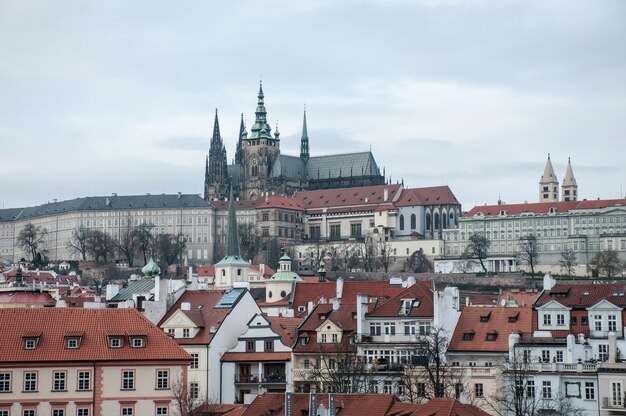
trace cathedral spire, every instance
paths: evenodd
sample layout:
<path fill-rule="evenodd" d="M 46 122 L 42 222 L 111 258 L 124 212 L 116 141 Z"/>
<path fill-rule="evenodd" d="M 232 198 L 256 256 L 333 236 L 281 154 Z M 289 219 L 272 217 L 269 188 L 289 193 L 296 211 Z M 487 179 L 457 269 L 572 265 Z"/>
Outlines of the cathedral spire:
<path fill-rule="evenodd" d="M 255 122 L 251 129 L 251 135 L 250 139 L 257 139 L 261 138 L 268 139 L 272 139 L 271 132 L 271 127 L 267 123 L 267 113 L 266 109 L 264 105 L 264 95 L 262 87 L 262 83 L 260 83 L 258 97 L 258 101 L 255 113 Z"/>
<path fill-rule="evenodd" d="M 241 117 L 239 134 L 239 138 L 237 144 L 235 156 L 235 164 L 242 164 L 243 158 L 243 156 L 242 141 L 245 135 L 245 125 L 244 121 L 243 114 L 242 112 Z"/>
<path fill-rule="evenodd" d="M 222 142 L 221 141 L 221 136 L 220 132 L 218 115 L 218 111 L 216 108 L 215 113 L 214 126 L 213 130 L 212 143 L 218 141 Z"/>
<path fill-rule="evenodd" d="M 302 132 L 301 142 L 300 157 L 306 165 L 309 159 L 309 141 L 307 127 L 306 110 L 305 108 L 304 112 Z"/>
<path fill-rule="evenodd" d="M 548 157 L 545 165 L 543 174 L 540 179 L 539 186 L 539 192 L 540 190 L 539 199 L 540 202 L 558 202 L 559 198 L 558 191 L 559 183 L 554 171 L 551 161 L 550 155 L 548 152 Z"/>
<path fill-rule="evenodd" d="M 577 201 L 577 184 L 576 180 L 574 176 L 570 158 L 568 158 L 568 163 L 562 185 L 562 201 Z"/>
<path fill-rule="evenodd" d="M 233 190 L 231 185 L 230 189 L 229 198 L 228 225 L 227 245 L 227 249 L 226 256 L 241 259 L 237 224 L 235 207 L 234 205 Z"/>

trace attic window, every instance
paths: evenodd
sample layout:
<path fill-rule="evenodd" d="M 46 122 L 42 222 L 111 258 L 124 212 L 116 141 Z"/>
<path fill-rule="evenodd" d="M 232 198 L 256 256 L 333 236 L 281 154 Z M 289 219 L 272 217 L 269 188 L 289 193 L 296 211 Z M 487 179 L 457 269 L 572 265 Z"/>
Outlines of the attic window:
<path fill-rule="evenodd" d="M 481 315 L 480 318 L 480 322 L 488 322 L 490 319 L 491 312 L 489 312 L 489 313 L 485 315 Z"/>
<path fill-rule="evenodd" d="M 508 322 L 511 323 L 517 322 L 519 315 L 519 311 L 517 314 L 509 316 L 508 318 Z"/>
<path fill-rule="evenodd" d="M 109 337 L 109 347 L 112 348 L 121 348 L 123 345 L 123 338 L 120 336 L 113 336 Z"/>
<path fill-rule="evenodd" d="M 133 336 L 131 337 L 130 338 L 130 343 L 132 348 L 144 348 L 146 343 L 145 336 Z"/>
<path fill-rule="evenodd" d="M 75 349 L 79 348 L 80 342 L 80 338 L 76 337 L 69 337 L 67 338 L 66 339 L 66 348 L 69 349 Z"/>
<path fill-rule="evenodd" d="M 299 311 L 297 312 L 304 312 L 306 308 L 305 307 L 305 306 L 300 305 L 297 310 Z"/>
<path fill-rule="evenodd" d="M 495 331 L 489 332 L 486 336 L 485 340 L 488 341 L 494 341 L 497 339 L 498 333 Z"/>
<path fill-rule="evenodd" d="M 473 331 L 469 332 L 463 333 L 463 340 L 466 341 L 471 341 L 474 339 L 475 333 L 476 332 Z"/>
<path fill-rule="evenodd" d="M 613 295 L 615 297 L 620 297 L 624 296 L 624 292 L 614 292 Z"/>
<path fill-rule="evenodd" d="M 590 292 L 589 291 L 585 291 L 583 294 L 583 296 L 586 296 L 590 294 Z"/>
<path fill-rule="evenodd" d="M 36 349 L 38 345 L 39 338 L 38 337 L 36 338 L 24 338 L 24 349 Z"/>

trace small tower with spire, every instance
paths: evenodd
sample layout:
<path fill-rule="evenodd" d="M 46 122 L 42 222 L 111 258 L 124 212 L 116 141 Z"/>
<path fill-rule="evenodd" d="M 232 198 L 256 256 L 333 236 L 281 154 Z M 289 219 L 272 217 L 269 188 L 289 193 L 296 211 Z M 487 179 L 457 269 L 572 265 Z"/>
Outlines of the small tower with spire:
<path fill-rule="evenodd" d="M 551 161 L 550 155 L 549 153 L 544 170 L 539 183 L 539 202 L 559 202 L 559 182 L 555 174 Z"/>
<path fill-rule="evenodd" d="M 561 197 L 562 201 L 577 201 L 578 191 L 577 183 L 575 178 L 573 172 L 571 164 L 571 158 L 568 158 L 568 163 L 566 171 L 561 188 L 562 192 Z"/>
<path fill-rule="evenodd" d="M 224 199 L 227 195 L 229 178 L 228 175 L 226 149 L 221 137 L 219 123 L 217 108 L 215 114 L 213 134 L 210 144 L 209 153 L 206 163 L 205 170 L 205 200 L 220 199 Z"/>
<path fill-rule="evenodd" d="M 242 163 L 243 159 L 243 155 L 242 142 L 247 136 L 247 134 L 244 120 L 243 113 L 241 115 L 240 127 L 239 132 L 239 136 L 236 149 L 235 158 L 235 164 L 241 165 L 240 164 Z"/>
<path fill-rule="evenodd" d="M 309 152 L 309 141 L 307 128 L 306 109 L 304 110 L 303 123 L 301 141 L 300 155 L 300 159 L 304 161 L 305 165 L 307 163 L 310 157 Z"/>

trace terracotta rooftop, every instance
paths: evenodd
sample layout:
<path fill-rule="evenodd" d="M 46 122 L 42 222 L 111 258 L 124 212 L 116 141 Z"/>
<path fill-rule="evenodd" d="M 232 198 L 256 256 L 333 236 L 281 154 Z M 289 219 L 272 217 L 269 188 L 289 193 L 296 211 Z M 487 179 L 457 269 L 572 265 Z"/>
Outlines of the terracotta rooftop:
<path fill-rule="evenodd" d="M 229 312 L 230 308 L 214 308 L 226 291 L 208 290 L 187 290 L 168 311 L 158 324 L 159 327 L 170 318 L 171 315 L 181 308 L 183 302 L 190 302 L 190 311 L 183 311 L 197 325 L 202 329 L 192 338 L 176 339 L 175 341 L 182 345 L 205 344 L 209 344 L 213 338 L 214 333 L 211 333 L 211 327 L 218 327 Z"/>
<path fill-rule="evenodd" d="M 500 352 L 505 353 L 509 351 L 508 338 L 511 333 L 519 333 L 523 336 L 530 336 L 532 332 L 532 309 L 528 307 L 464 307 L 462 311 L 449 345 L 448 351 L 479 351 Z"/>
<path fill-rule="evenodd" d="M 334 394 L 335 402 L 335 406 L 338 416 L 381 416 L 389 414 L 389 410 L 393 407 L 394 403 L 399 402 L 398 398 L 393 395 L 371 394 Z M 249 406 L 243 416 L 285 416 L 285 393 L 266 393 L 257 397 Z M 306 393 L 292 393 L 292 415 L 299 415 L 308 414 L 310 394 Z M 317 401 L 318 403 L 328 407 L 328 394 L 317 394 Z"/>
<path fill-rule="evenodd" d="M 33 305 L 38 304 L 41 306 L 54 306 L 56 303 L 55 299 L 48 293 L 43 292 L 19 291 L 6 291 L 4 292 L 0 292 L 0 304 L 15 304 L 19 305 L 26 304 Z"/>
<path fill-rule="evenodd" d="M 517 306 L 524 307 L 528 307 L 532 306 L 537 299 L 540 294 L 539 292 L 531 292 L 516 290 L 505 290 L 499 295 L 498 305 L 500 305 L 503 300 L 508 303 L 512 303 L 513 302 L 517 304 Z"/>
<path fill-rule="evenodd" d="M 402 416 L 406 415 L 415 416 L 489 416 L 489 414 L 475 406 L 468 404 L 464 404 L 455 399 L 437 398 L 424 403 L 415 405 L 416 409 L 413 413 L 394 413 L 394 408 L 402 409 L 402 404 L 394 406 L 389 413 L 390 416 Z"/>
<path fill-rule="evenodd" d="M 303 318 L 291 317 L 284 317 L 266 316 L 267 320 L 270 321 L 271 329 L 281 337 L 281 341 L 285 346 L 292 347 L 294 344 L 296 339 L 298 326 L 303 322 Z"/>
<path fill-rule="evenodd" d="M 335 189 L 307 191 L 300 192 L 295 195 L 295 198 L 300 200 L 303 208 L 308 211 L 314 209 L 345 207 L 368 207 L 369 210 L 375 209 L 378 204 L 388 203 L 393 201 L 400 187 L 399 183 L 392 185 L 380 185 L 360 187 Z M 385 188 L 387 191 L 387 198 L 385 201 L 384 194 Z"/>
<path fill-rule="evenodd" d="M 576 309 L 584 309 L 594 305 L 602 300 L 606 300 L 619 307 L 626 308 L 626 283 L 611 283 L 609 284 L 584 284 L 576 285 L 556 284 L 551 290 L 542 292 L 538 297 L 533 306 L 536 307 L 541 306 L 553 300 L 556 301 L 562 305 Z"/>
<path fill-rule="evenodd" d="M 460 203 L 447 185 L 439 186 L 418 188 L 402 189 L 399 200 L 394 204 L 399 207 L 408 206 L 418 206 L 437 205 L 441 204 L 448 205 L 460 205 Z"/>
<path fill-rule="evenodd" d="M 565 212 L 573 210 L 600 209 L 616 206 L 626 206 L 626 199 L 611 199 L 609 200 L 590 200 L 570 201 L 535 203 L 513 204 L 488 205 L 480 206 L 476 206 L 469 211 L 465 216 L 470 217 L 475 215 L 480 212 L 485 216 L 495 216 L 499 215 L 501 210 L 506 211 L 507 215 L 519 215 L 523 213 L 547 214 L 551 208 L 555 208 L 557 213 L 561 212 Z"/>
<path fill-rule="evenodd" d="M 190 356 L 169 337 L 134 309 L 89 309 L 67 308 L 13 308 L 0 310 L 0 327 L 4 330 L 0 342 L 3 362 L 115 361 L 179 360 L 190 361 Z M 124 339 L 122 348 L 109 348 L 107 336 L 113 333 L 124 335 L 146 335 L 146 343 L 144 348 L 131 348 L 129 338 Z M 65 337 L 79 333 L 84 334 L 78 349 L 67 349 Z M 23 338 L 41 334 L 36 349 L 25 349 Z"/>
<path fill-rule="evenodd" d="M 394 297 L 385 302 L 377 304 L 375 308 L 366 315 L 369 317 L 396 317 L 400 315 L 400 311 L 403 299 L 415 299 L 419 302 L 414 302 L 407 316 L 414 317 L 433 317 L 434 313 L 433 300 L 433 293 L 430 287 L 430 281 L 423 280 L 417 282 L 409 287 L 404 289 Z"/>
<path fill-rule="evenodd" d="M 257 209 L 280 208 L 285 209 L 302 211 L 303 209 L 301 200 L 298 198 L 289 197 L 277 195 L 273 195 L 261 200 L 262 202 L 256 207 Z"/>
<path fill-rule="evenodd" d="M 356 305 L 341 305 L 338 310 L 333 310 L 333 304 L 318 304 L 304 321 L 298 331 L 298 336 L 308 338 L 308 343 L 305 344 L 297 343 L 293 346 L 293 352 L 297 353 L 314 352 L 351 352 L 356 351 L 355 345 L 350 342 L 350 338 L 356 331 Z M 331 322 L 342 329 L 341 343 L 318 343 L 316 329 L 325 322 Z"/>

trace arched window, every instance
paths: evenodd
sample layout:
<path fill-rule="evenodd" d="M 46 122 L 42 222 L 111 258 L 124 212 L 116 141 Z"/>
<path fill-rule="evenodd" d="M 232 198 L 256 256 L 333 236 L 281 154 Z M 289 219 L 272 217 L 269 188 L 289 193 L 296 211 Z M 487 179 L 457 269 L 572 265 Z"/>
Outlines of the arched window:
<path fill-rule="evenodd" d="M 427 213 L 426 216 L 426 229 L 429 230 L 431 229 L 431 217 L 430 213 Z"/>
<path fill-rule="evenodd" d="M 448 218 L 445 212 L 443 213 L 442 214 L 442 218 L 443 222 L 442 227 L 444 229 L 448 228 Z"/>
<path fill-rule="evenodd" d="M 400 230 L 404 230 L 404 217 L 401 213 L 399 220 L 399 228 Z"/>
<path fill-rule="evenodd" d="M 416 225 L 416 216 L 415 214 L 411 214 L 411 219 L 410 217 L 411 225 L 411 229 L 413 230 L 417 228 Z"/>
<path fill-rule="evenodd" d="M 258 176 L 258 168 L 257 166 L 253 166 L 251 170 L 251 176 Z"/>
<path fill-rule="evenodd" d="M 439 223 L 440 219 L 439 217 L 439 213 L 435 213 L 434 216 L 434 228 L 438 230 L 439 228 Z"/>

